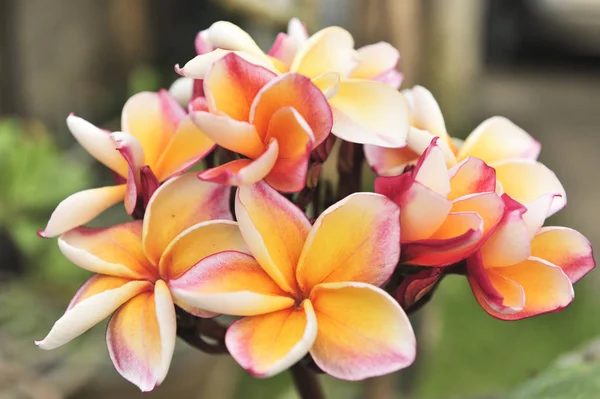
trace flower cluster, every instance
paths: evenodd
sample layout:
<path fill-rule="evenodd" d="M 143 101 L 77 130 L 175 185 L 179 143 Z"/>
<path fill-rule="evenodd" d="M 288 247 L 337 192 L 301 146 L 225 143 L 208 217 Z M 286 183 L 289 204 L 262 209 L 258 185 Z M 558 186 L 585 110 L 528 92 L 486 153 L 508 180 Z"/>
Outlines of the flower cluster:
<path fill-rule="evenodd" d="M 399 52 L 386 42 L 355 49 L 352 36 L 340 27 L 328 27 L 309 37 L 302 23 L 294 19 L 265 54 L 242 29 L 228 22 L 217 22 L 196 36 L 197 57 L 175 70 L 184 76 L 167 91 L 135 94 L 123 107 L 121 132 L 107 132 L 72 114 L 66 121 L 77 142 L 111 171 L 117 184 L 76 193 L 59 204 L 40 236 L 57 237 L 60 250 L 73 264 L 95 273 L 75 295 L 64 314 L 38 346 L 44 350 L 59 347 L 110 316 L 106 338 L 111 359 L 120 374 L 146 392 L 163 382 L 172 359 L 181 314 L 202 320 L 222 315 L 237 316 L 222 338 L 227 351 L 245 369 L 259 378 L 273 375 L 303 361 L 339 379 L 358 380 L 394 372 L 410 365 L 416 357 L 416 339 L 405 311 L 416 310 L 446 273 L 465 274 L 482 309 L 496 318 L 514 320 L 562 309 L 573 300 L 573 284 L 595 266 L 589 242 L 579 232 L 563 227 L 543 227 L 546 218 L 566 205 L 566 195 L 556 175 L 536 160 L 541 145 L 506 118 L 488 118 L 462 142 L 448 135 L 440 109 L 430 91 L 420 86 L 398 92 L 403 76 L 396 70 Z M 320 172 L 336 141 L 351 145 L 354 161 L 364 156 L 377 175 L 373 193 L 359 191 L 337 199 Z M 122 201 L 133 221 L 105 228 L 83 227 L 103 211 Z M 185 172 L 200 161 L 206 167 L 200 172 Z"/>

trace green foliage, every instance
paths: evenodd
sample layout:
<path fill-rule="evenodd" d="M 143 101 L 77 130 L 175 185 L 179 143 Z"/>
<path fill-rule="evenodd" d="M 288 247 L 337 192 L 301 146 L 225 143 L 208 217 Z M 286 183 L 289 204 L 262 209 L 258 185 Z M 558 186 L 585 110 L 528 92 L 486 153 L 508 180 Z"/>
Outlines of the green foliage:
<path fill-rule="evenodd" d="M 158 91 L 161 87 L 161 76 L 155 68 L 145 65 L 147 66 L 140 66 L 132 71 L 128 78 L 128 92 L 130 96 L 143 91 Z"/>
<path fill-rule="evenodd" d="M 70 278 L 82 275 L 82 270 L 68 265 L 57 249 L 55 240 L 45 240 L 37 237 L 36 230 L 43 229 L 52 211 L 61 200 L 76 192 L 89 187 L 92 180 L 90 165 L 84 164 L 75 157 L 64 155 L 56 145 L 52 137 L 41 124 L 34 122 L 26 122 L 14 119 L 0 120 L 0 170 L 2 174 L 0 181 L 0 226 L 8 232 L 24 259 L 27 269 L 34 269 L 38 278 L 42 279 L 49 276 Z"/>
<path fill-rule="evenodd" d="M 506 399 L 596 399 L 600 394 L 600 352 L 600 341 L 596 341 L 585 349 L 563 357 L 551 367 L 529 381 L 507 396 Z"/>

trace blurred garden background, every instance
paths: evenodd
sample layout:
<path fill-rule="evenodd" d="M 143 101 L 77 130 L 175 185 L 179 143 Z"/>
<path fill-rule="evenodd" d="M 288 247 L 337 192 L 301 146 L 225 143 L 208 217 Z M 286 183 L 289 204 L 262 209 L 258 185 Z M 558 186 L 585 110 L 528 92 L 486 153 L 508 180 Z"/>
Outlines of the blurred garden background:
<path fill-rule="evenodd" d="M 600 249 L 600 1 L 594 0 L 137 0 L 0 0 L 0 398 L 208 398 L 225 399 L 258 398 L 291 399 L 296 397 L 288 373 L 266 380 L 252 380 L 229 357 L 209 357 L 179 342 L 168 378 L 155 392 L 143 395 L 118 375 L 110 363 L 104 340 L 104 329 L 100 325 L 61 349 L 49 352 L 38 350 L 32 342 L 44 336 L 88 274 L 63 259 L 54 239 L 44 240 L 36 236 L 59 201 L 76 191 L 110 182 L 111 176 L 75 143 L 64 122 L 70 111 L 98 125 L 118 131 L 122 104 L 136 91 L 168 88 L 177 77 L 172 68 L 194 57 L 194 35 L 219 19 L 229 20 L 249 31 L 266 50 L 278 32 L 284 30 L 290 17 L 302 18 L 311 33 L 327 25 L 342 25 L 354 35 L 358 46 L 384 40 L 399 48 L 405 88 L 418 84 L 427 86 L 439 100 L 450 134 L 464 138 L 481 120 L 493 115 L 505 115 L 542 142 L 541 160 L 557 173 L 568 193 L 568 206 L 550 221 L 580 230 Z M 341 382 L 322 376 L 329 398 L 405 399 L 498 398 L 519 399 L 600 398 L 600 345 L 594 343 L 600 335 L 600 272 L 596 270 L 576 286 L 576 300 L 565 311 L 518 322 L 499 322 L 480 310 L 464 278 L 452 276 L 444 280 L 430 303 L 413 318 L 419 342 L 419 359 L 411 368 L 389 376 L 360 383 Z M 95 222 L 103 226 L 125 217 L 120 204 Z"/>

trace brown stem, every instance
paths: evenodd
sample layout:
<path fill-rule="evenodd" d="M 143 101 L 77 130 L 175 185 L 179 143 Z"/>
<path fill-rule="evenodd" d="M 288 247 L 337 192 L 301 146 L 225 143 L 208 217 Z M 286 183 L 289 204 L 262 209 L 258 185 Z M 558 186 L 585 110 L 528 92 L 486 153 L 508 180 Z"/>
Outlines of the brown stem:
<path fill-rule="evenodd" d="M 306 368 L 302 364 L 298 363 L 291 367 L 291 371 L 293 379 L 297 391 L 301 399 L 325 399 L 320 383 L 316 374 Z"/>
<path fill-rule="evenodd" d="M 186 312 L 179 308 L 176 309 L 177 321 L 177 335 L 187 343 L 192 346 L 206 353 L 213 354 L 222 354 L 228 352 L 225 343 L 225 336 L 226 328 L 213 319 L 198 318 Z M 209 338 L 211 342 L 207 341 L 206 338 Z"/>
<path fill-rule="evenodd" d="M 337 195 L 338 200 L 343 198 L 355 192 L 361 191 L 362 164 L 364 159 L 362 145 L 343 141 L 340 148 L 338 162 L 338 169 L 339 177 Z"/>

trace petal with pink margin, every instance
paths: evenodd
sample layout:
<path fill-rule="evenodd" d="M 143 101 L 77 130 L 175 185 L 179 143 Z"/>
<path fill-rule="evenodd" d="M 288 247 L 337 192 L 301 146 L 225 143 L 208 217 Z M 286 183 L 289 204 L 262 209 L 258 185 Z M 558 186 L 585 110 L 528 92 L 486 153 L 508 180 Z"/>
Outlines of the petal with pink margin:
<path fill-rule="evenodd" d="M 517 201 L 527 206 L 533 201 L 546 194 L 558 194 L 554 198 L 549 212 L 548 217 L 560 210 L 566 205 L 567 201 L 566 193 L 562 185 L 555 174 L 549 169 L 541 163 L 530 160 L 508 160 L 495 163 L 491 166 L 495 168 L 497 180 L 501 183 L 505 193 Z"/>
<path fill-rule="evenodd" d="M 414 170 L 412 172 L 413 177 L 416 182 L 420 183 L 431 190 L 447 199 L 451 189 L 450 180 L 446 166 L 444 156 L 442 150 L 437 144 L 438 138 L 434 138 L 419 159 Z"/>
<path fill-rule="evenodd" d="M 296 267 L 311 227 L 310 223 L 303 211 L 264 182 L 259 182 L 251 186 L 243 186 L 238 188 L 235 205 L 235 212 L 242 235 L 259 264 L 284 291 L 291 293 L 297 293 L 296 273 Z"/>
<path fill-rule="evenodd" d="M 122 177 L 127 177 L 128 166 L 122 156 L 116 152 L 114 143 L 110 137 L 110 132 L 99 128 L 87 121 L 72 114 L 67 117 L 66 123 L 73 136 L 86 151 L 96 159 L 110 169 L 114 171 Z"/>
<path fill-rule="evenodd" d="M 532 257 L 519 264 L 513 266 L 495 269 L 505 278 L 515 282 L 522 288 L 525 294 L 525 305 L 522 311 L 509 316 L 509 319 L 514 320 L 533 316 L 550 312 L 558 311 L 569 305 L 572 301 L 574 297 L 574 293 L 572 285 L 568 277 L 559 266 L 554 265 L 542 259 Z"/>
<path fill-rule="evenodd" d="M 527 133 L 507 118 L 495 116 L 484 121 L 467 137 L 458 154 L 458 159 L 461 160 L 469 156 L 473 156 L 481 159 L 487 163 L 492 163 L 509 159 L 527 159 L 535 161 L 540 153 L 541 147 L 540 143 L 534 139 Z"/>
<path fill-rule="evenodd" d="M 217 21 L 210 26 L 207 30 L 203 31 L 206 39 L 213 47 L 229 50 L 242 51 L 258 57 L 264 57 L 265 55 L 260 48 L 248 33 L 233 23 L 226 21 Z"/>
<path fill-rule="evenodd" d="M 251 158 L 258 158 L 265 150 L 265 146 L 261 137 L 254 126 L 247 122 L 242 122 L 231 119 L 228 116 L 216 115 L 209 112 L 199 111 L 191 113 L 191 118 L 203 134 L 207 136 L 217 144 L 225 148 Z"/>
<path fill-rule="evenodd" d="M 209 110 L 213 113 L 227 116 L 238 121 L 248 121 L 252 102 L 261 88 L 277 75 L 263 67 L 249 62 L 234 53 L 229 53 L 214 63 L 204 79 L 204 89 Z"/>
<path fill-rule="evenodd" d="M 451 191 L 447 199 L 454 200 L 463 196 L 476 193 L 493 192 L 496 190 L 496 174 L 495 170 L 480 159 L 472 157 L 469 157 L 449 170 Z"/>
<path fill-rule="evenodd" d="M 139 141 L 133 136 L 127 133 L 117 132 L 111 134 L 111 139 L 114 141 L 116 148 L 127 162 L 128 166 L 128 173 L 126 185 L 126 193 L 124 201 L 127 213 L 131 215 L 134 212 L 139 194 L 141 190 L 140 171 L 145 164 L 145 158 L 144 151 Z"/>
<path fill-rule="evenodd" d="M 292 307 L 295 301 L 271 279 L 251 255 L 235 251 L 226 250 L 206 257 L 197 263 L 181 276 L 176 279 L 169 281 L 169 287 L 177 302 L 212 312 L 238 316 L 251 316 L 264 314 Z"/>
<path fill-rule="evenodd" d="M 393 68 L 373 78 L 373 80 L 378 81 L 397 90 L 399 89 L 404 79 L 404 75 L 400 72 L 394 68 Z"/>
<path fill-rule="evenodd" d="M 267 133 L 271 119 L 278 110 L 284 107 L 293 107 L 309 125 L 315 138 L 315 147 L 323 142 L 331 131 L 333 120 L 330 106 L 321 90 L 306 77 L 295 73 L 285 73 L 272 80 L 261 89 L 255 98 L 250 111 L 250 122 L 254 124 L 260 136 L 264 138 Z"/>
<path fill-rule="evenodd" d="M 228 54 L 233 53 L 243 58 L 250 63 L 264 67 L 270 71 L 277 72 L 277 70 L 269 57 L 260 57 L 245 52 L 220 49 L 216 49 L 208 53 L 198 55 L 188 62 L 182 67 L 175 65 L 175 72 L 183 76 L 195 79 L 204 79 L 213 63 Z"/>
<path fill-rule="evenodd" d="M 85 283 L 77 293 L 65 313 L 54 325 L 49 333 L 43 340 L 35 342 L 38 347 L 45 350 L 55 349 L 65 344 L 83 333 L 107 317 L 125 302 L 141 293 L 152 289 L 152 284 L 145 281 L 131 281 L 114 277 L 102 276 L 94 276 Z"/>
<path fill-rule="evenodd" d="M 249 249 L 242 236 L 237 223 L 229 220 L 209 220 L 194 225 L 185 230 L 173 239 L 164 252 L 160 260 L 159 265 L 160 275 L 167 281 L 178 278 L 185 273 L 200 261 L 207 257 L 223 251 L 233 251 L 250 254 Z"/>
<path fill-rule="evenodd" d="M 321 30 L 310 37 L 299 49 L 290 67 L 290 71 L 295 72 L 313 78 L 327 72 L 334 72 L 339 73 L 342 78 L 348 77 L 353 69 L 358 65 L 358 57 L 354 47 L 354 41 L 352 35 L 346 30 L 339 27 L 333 26 Z"/>
<path fill-rule="evenodd" d="M 314 307 L 317 321 L 317 337 L 310 351 L 315 362 L 323 371 L 336 378 L 353 381 L 388 374 L 406 367 L 412 364 L 416 355 L 416 339 L 408 317 L 396 301 L 383 290 L 372 285 L 358 282 L 321 284 L 315 287 L 311 293 L 310 297 Z"/>
<path fill-rule="evenodd" d="M 279 146 L 277 140 L 273 139 L 269 144 L 265 152 L 255 159 L 239 159 L 204 171 L 198 174 L 198 178 L 203 181 L 217 183 L 222 185 L 235 186 L 251 185 L 265 178 L 271 171 L 276 163 L 279 153 Z"/>
<path fill-rule="evenodd" d="M 176 320 L 175 309 L 168 289 L 164 281 L 159 280 L 155 283 L 154 292 L 145 292 L 133 298 L 119 308 L 110 319 L 107 329 L 106 338 L 109 354 L 117 371 L 126 379 L 136 385 L 144 392 L 151 391 L 162 383 L 168 372 L 173 354 L 176 340 Z"/>
<path fill-rule="evenodd" d="M 349 142 L 378 145 L 383 147 L 396 148 L 405 146 L 409 128 L 409 112 L 408 105 L 403 95 L 396 90 L 380 82 L 360 79 L 349 79 L 341 81 L 337 94 L 329 100 L 333 114 L 333 122 L 332 133 Z"/>
<path fill-rule="evenodd" d="M 313 306 L 309 300 L 304 300 L 300 306 L 286 309 L 262 315 L 246 317 L 236 321 L 228 329 L 225 338 L 227 348 L 234 359 L 246 370 L 254 376 L 262 378 L 269 377 L 285 370 L 305 356 L 313 345 L 317 332 L 317 324 Z"/>
<path fill-rule="evenodd" d="M 73 194 L 62 201 L 59 204 L 53 212 L 44 230 L 37 234 L 45 238 L 54 237 L 87 223 L 106 210 L 124 199 L 126 190 L 125 184 L 116 186 L 110 186 L 86 190 Z"/>
<path fill-rule="evenodd" d="M 531 250 L 528 227 L 523 218 L 523 214 L 528 210 L 522 205 L 504 194 L 502 197 L 505 205 L 505 211 L 504 215 L 494 231 L 480 249 L 483 263 L 485 268 L 510 266 L 522 262 L 530 256 L 530 250 Z"/>
<path fill-rule="evenodd" d="M 274 43 L 268 53 L 268 55 L 276 58 L 287 65 L 291 65 L 296 54 L 300 48 L 309 38 L 306 28 L 302 22 L 296 18 L 291 18 L 288 24 L 287 34 L 282 32 L 278 34 Z"/>
<path fill-rule="evenodd" d="M 380 177 L 375 180 L 375 191 L 388 197 L 394 201 L 401 209 L 400 218 L 400 223 L 402 234 L 402 241 L 405 243 L 418 240 L 426 239 L 435 233 L 443 223 L 448 215 L 452 206 L 450 201 L 421 184 L 414 181 L 410 173 L 406 173 L 399 176 L 391 177 Z"/>
<path fill-rule="evenodd" d="M 399 224 L 400 210 L 391 200 L 382 195 L 371 193 L 354 193 L 331 206 L 318 217 L 308 235 L 296 269 L 296 278 L 303 292 L 310 292 L 313 286 L 323 283 L 346 282 L 353 281 L 381 285 L 390 277 L 397 265 L 400 255 L 400 228 Z"/>
<path fill-rule="evenodd" d="M 232 216 L 229 207 L 229 201 L 230 191 L 228 187 L 198 180 L 195 173 L 190 172 L 169 180 L 156 191 L 149 202 L 144 218 L 143 229 L 143 246 L 145 254 L 154 265 L 158 265 L 159 260 L 172 240 L 186 229 L 198 223 L 210 220 L 219 219 L 231 220 Z"/>
<path fill-rule="evenodd" d="M 419 272 L 410 275 L 404 278 L 396 291 L 395 296 L 398 302 L 403 309 L 408 309 L 416 305 L 429 294 L 433 291 L 444 275 L 443 268 L 430 267 L 432 268 L 425 268 Z"/>
<path fill-rule="evenodd" d="M 277 160 L 272 169 L 265 179 L 272 187 L 281 192 L 297 192 L 303 189 L 305 185 L 309 159 L 315 140 L 311 129 L 302 116 L 292 107 L 284 107 L 274 113 L 269 124 L 267 135 L 268 139 L 276 139 L 279 146 L 279 155 Z"/>
<path fill-rule="evenodd" d="M 572 229 L 564 227 L 545 227 L 540 229 L 532 241 L 531 246 L 531 253 L 532 257 L 540 258 L 562 268 L 563 272 L 568 276 L 572 283 L 576 282 L 589 272 L 595 267 L 595 262 L 592 247 L 588 239 L 580 233 Z"/>
<path fill-rule="evenodd" d="M 76 265 L 84 269 L 97 273 L 132 279 L 153 279 L 158 272 L 147 259 L 142 248 L 142 222 L 138 220 L 124 223 L 106 228 L 92 228 L 80 227 L 63 234 L 58 240 L 58 246 L 64 256 Z"/>

